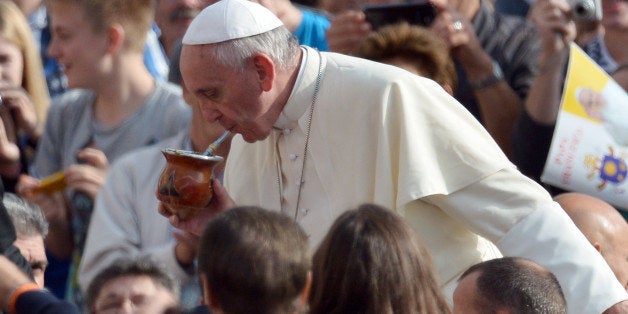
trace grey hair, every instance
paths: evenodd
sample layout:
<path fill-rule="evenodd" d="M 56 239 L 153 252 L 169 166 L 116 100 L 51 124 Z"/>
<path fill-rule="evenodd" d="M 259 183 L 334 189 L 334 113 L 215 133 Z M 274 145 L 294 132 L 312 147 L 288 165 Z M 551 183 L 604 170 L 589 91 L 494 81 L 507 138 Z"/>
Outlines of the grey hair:
<path fill-rule="evenodd" d="M 257 53 L 262 53 L 269 56 L 281 69 L 286 69 L 294 62 L 297 55 L 296 52 L 299 48 L 299 43 L 295 36 L 283 25 L 273 30 L 257 35 L 223 42 L 212 45 L 213 49 L 209 49 L 207 53 L 223 65 L 234 68 L 238 72 L 243 72 L 247 59 Z"/>
<path fill-rule="evenodd" d="M 37 235 L 41 235 L 44 239 L 48 232 L 48 223 L 44 216 L 42 211 L 39 206 L 28 202 L 24 199 L 13 193 L 8 192 L 4 194 L 3 203 L 6 208 L 18 235 L 24 235 L 28 236 Z"/>

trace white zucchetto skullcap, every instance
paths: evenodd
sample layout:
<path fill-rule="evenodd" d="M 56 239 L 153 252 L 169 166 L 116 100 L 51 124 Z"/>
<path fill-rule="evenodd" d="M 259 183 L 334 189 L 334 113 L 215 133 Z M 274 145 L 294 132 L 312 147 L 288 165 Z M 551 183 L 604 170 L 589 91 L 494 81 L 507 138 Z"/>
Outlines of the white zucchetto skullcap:
<path fill-rule="evenodd" d="M 189 26 L 181 42 L 186 45 L 198 45 L 216 43 L 257 35 L 267 32 L 283 25 L 283 23 L 270 11 L 261 5 L 257 3 L 246 0 L 222 0 L 207 7 L 198 14 L 193 20 Z"/>

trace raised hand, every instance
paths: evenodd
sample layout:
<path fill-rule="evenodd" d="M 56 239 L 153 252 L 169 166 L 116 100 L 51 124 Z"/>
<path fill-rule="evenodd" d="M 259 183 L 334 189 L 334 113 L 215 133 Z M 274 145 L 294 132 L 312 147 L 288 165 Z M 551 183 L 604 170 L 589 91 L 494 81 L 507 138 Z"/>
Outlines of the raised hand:
<path fill-rule="evenodd" d="M 88 194 L 93 199 L 95 199 L 99 189 L 104 185 L 109 165 L 107 158 L 102 151 L 92 147 L 88 147 L 81 150 L 77 155 L 77 159 L 81 161 L 81 164 L 75 164 L 68 167 L 64 170 L 65 178 L 67 186 L 70 188 L 82 191 Z"/>
<path fill-rule="evenodd" d="M 10 140 L 6 130 L 4 121 L 0 120 L 0 175 L 8 177 L 15 177 L 19 174 L 20 170 L 19 166 L 20 154 L 19 148 L 16 143 L 15 143 Z"/>
<path fill-rule="evenodd" d="M 71 215 L 68 208 L 62 191 L 46 192 L 41 192 L 36 189 L 40 184 L 40 180 L 27 175 L 20 175 L 16 190 L 18 194 L 30 202 L 38 205 L 49 223 L 49 233 L 45 240 L 46 249 L 53 253 L 56 257 L 65 258 L 71 256 L 72 246 L 67 244 L 71 242 L 70 221 Z"/>
<path fill-rule="evenodd" d="M 532 7 L 528 16 L 529 20 L 534 23 L 538 31 L 541 41 L 544 54 L 550 57 L 554 54 L 568 51 L 568 44 L 576 38 L 576 28 L 575 23 L 570 19 L 571 11 L 571 6 L 566 0 L 538 0 Z"/>
<path fill-rule="evenodd" d="M 475 33 L 473 26 L 470 21 L 469 17 L 460 12 L 456 9 L 448 5 L 434 2 L 439 12 L 436 18 L 430 27 L 431 30 L 442 39 L 450 49 L 452 57 L 462 65 L 469 74 L 476 72 L 481 72 L 487 68 L 491 69 L 491 58 L 484 50 Z"/>
<path fill-rule="evenodd" d="M 180 219 L 170 207 L 167 203 L 160 202 L 158 209 L 158 212 L 165 217 L 168 218 L 170 223 L 177 228 L 191 233 L 195 235 L 200 236 L 207 222 L 213 218 L 213 216 L 219 213 L 235 206 L 235 202 L 230 197 L 227 192 L 217 179 L 212 179 L 213 196 L 209 206 L 202 209 L 195 215 L 185 220 Z"/>
<path fill-rule="evenodd" d="M 39 139 L 43 130 L 41 123 L 39 123 L 35 107 L 27 91 L 20 86 L 14 85 L 4 81 L 0 81 L 0 94 L 2 97 L 2 105 L 6 107 L 11 112 L 12 116 L 15 120 L 14 122 L 17 128 L 21 130 L 33 140 Z"/>
<path fill-rule="evenodd" d="M 38 205 L 42 210 L 48 222 L 52 224 L 59 223 L 67 223 L 69 220 L 69 216 L 63 195 L 61 191 L 57 191 L 49 193 L 40 192 L 36 190 L 41 181 L 33 177 L 24 174 L 19 177 L 19 179 L 16 190 L 17 193 L 28 201 Z"/>
<path fill-rule="evenodd" d="M 363 12 L 351 10 L 338 14 L 331 19 L 331 24 L 326 33 L 326 35 L 330 51 L 346 54 L 352 54 L 356 50 L 358 46 L 368 35 L 371 31 L 371 26 L 366 20 Z"/>

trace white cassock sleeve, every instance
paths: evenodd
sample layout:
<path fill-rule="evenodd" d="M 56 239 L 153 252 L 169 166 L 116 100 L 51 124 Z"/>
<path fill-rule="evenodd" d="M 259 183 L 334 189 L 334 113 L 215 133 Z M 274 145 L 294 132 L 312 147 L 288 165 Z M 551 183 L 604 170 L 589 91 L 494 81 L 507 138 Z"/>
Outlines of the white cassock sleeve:
<path fill-rule="evenodd" d="M 613 305 L 628 298 L 628 294 L 619 282 L 603 258 L 588 241 L 558 204 L 552 200 L 548 193 L 539 185 L 523 176 L 515 168 L 506 168 L 484 179 L 448 195 L 435 195 L 427 197 L 426 201 L 432 203 L 463 223 L 473 231 L 494 242 L 505 256 L 516 256 L 530 259 L 549 269 L 559 280 L 568 304 L 568 314 L 601 313 Z"/>

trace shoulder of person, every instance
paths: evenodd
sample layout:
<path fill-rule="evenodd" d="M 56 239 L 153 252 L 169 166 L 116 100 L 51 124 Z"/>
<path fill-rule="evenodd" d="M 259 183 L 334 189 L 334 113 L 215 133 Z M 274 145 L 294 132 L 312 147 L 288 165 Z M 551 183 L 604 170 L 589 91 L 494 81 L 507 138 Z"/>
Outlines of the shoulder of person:
<path fill-rule="evenodd" d="M 181 148 L 183 144 L 183 137 L 188 131 L 185 129 L 175 135 L 159 141 L 151 145 L 134 149 L 124 154 L 113 163 L 112 169 L 118 165 L 123 168 L 125 164 L 132 166 L 145 163 L 152 164 L 152 161 L 159 159 L 164 159 L 162 152 L 163 149 L 168 148 Z"/>
<path fill-rule="evenodd" d="M 155 92 L 159 93 L 163 93 L 164 95 L 178 97 L 182 98 L 182 91 L 181 86 L 178 85 L 171 82 L 165 81 L 157 81 L 156 89 Z"/>
<path fill-rule="evenodd" d="M 171 107 L 171 110 L 178 110 L 189 111 L 189 106 L 185 101 L 182 94 L 182 90 L 180 86 L 170 82 L 161 81 L 157 83 L 156 89 L 151 97 L 155 103 L 159 106 Z"/>
<path fill-rule="evenodd" d="M 80 115 L 86 108 L 92 104 L 95 98 L 95 95 L 92 91 L 84 89 L 70 89 L 59 95 L 54 97 L 48 110 L 48 121 L 58 119 L 71 119 Z"/>
<path fill-rule="evenodd" d="M 325 79 L 329 80 L 335 84 L 347 84 L 353 87 L 349 90 L 353 90 L 357 83 L 369 85 L 375 88 L 379 87 L 386 88 L 381 82 L 386 82 L 393 85 L 395 81 L 408 79 L 421 81 L 421 77 L 395 66 L 366 59 L 330 52 L 321 52 L 326 60 Z"/>
<path fill-rule="evenodd" d="M 87 105 L 92 103 L 89 101 L 95 99 L 95 94 L 91 90 L 85 89 L 69 89 L 64 92 L 53 98 L 51 102 L 51 107 L 76 107 L 78 106 L 83 107 Z"/>
<path fill-rule="evenodd" d="M 497 31 L 501 33 L 508 34 L 507 38 L 511 38 L 520 36 L 525 37 L 529 37 L 530 39 L 538 37 L 537 32 L 535 25 L 523 17 L 503 14 L 499 13 L 495 13 L 495 21 L 498 26 Z"/>

